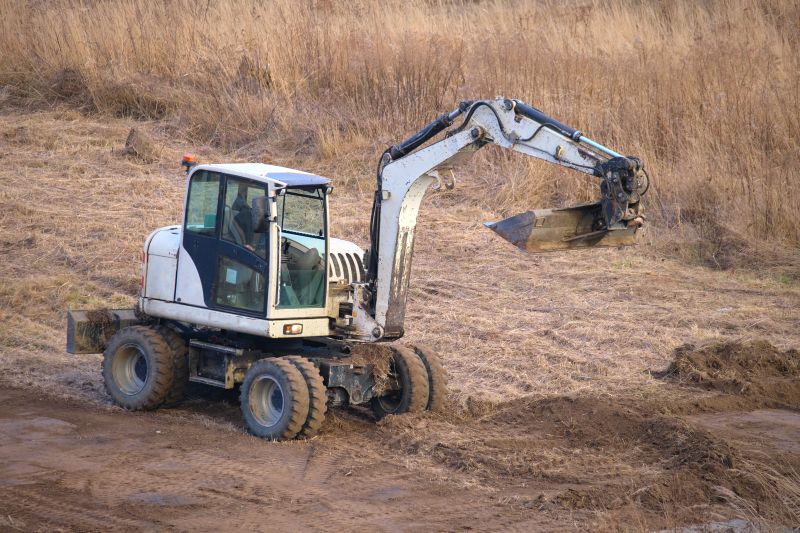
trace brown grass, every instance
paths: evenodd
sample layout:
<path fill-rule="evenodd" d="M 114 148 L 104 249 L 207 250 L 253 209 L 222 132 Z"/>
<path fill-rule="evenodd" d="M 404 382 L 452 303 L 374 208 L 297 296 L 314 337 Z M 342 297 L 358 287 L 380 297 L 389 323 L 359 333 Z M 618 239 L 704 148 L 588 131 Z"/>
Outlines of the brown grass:
<path fill-rule="evenodd" d="M 696 227 L 691 237 L 702 244 L 700 254 L 713 263 L 735 235 L 751 240 L 800 241 L 800 187 L 797 183 L 800 125 L 800 64 L 797 3 L 785 0 L 731 0 L 720 2 L 546 1 L 322 1 L 145 2 L 20 1 L 1 0 L 0 9 L 0 101 L 68 101 L 87 110 L 148 119 L 166 119 L 164 127 L 193 139 L 237 150 L 238 158 L 273 158 L 282 155 L 313 161 L 332 159 L 351 168 L 349 185 L 369 190 L 374 159 L 386 144 L 396 141 L 463 98 L 492 97 L 499 94 L 524 99 L 622 152 L 642 156 L 656 180 L 649 202 L 651 218 L 667 227 Z M 503 214 L 543 202 L 561 203 L 594 194 L 590 183 L 543 165 L 487 150 L 464 182 L 478 190 L 493 189 L 491 200 L 477 193 L 474 200 Z"/>

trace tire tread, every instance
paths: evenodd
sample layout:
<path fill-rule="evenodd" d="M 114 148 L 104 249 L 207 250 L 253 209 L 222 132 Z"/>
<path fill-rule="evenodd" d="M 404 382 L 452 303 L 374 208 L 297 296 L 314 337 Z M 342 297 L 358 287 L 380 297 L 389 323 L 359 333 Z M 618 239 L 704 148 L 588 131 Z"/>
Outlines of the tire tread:
<path fill-rule="evenodd" d="M 324 422 L 327 409 L 327 390 L 325 386 L 324 381 L 317 368 L 310 360 L 300 356 L 288 356 L 284 358 L 289 361 L 298 369 L 305 379 L 309 392 L 309 409 L 308 416 L 297 437 L 308 438 L 315 436 L 319 431 Z"/>
<path fill-rule="evenodd" d="M 296 437 L 302 428 L 308 416 L 309 404 L 309 394 L 305 379 L 293 363 L 283 358 L 269 358 L 256 361 L 250 368 L 248 374 L 259 371 L 260 367 L 275 366 L 283 373 L 290 389 L 291 405 L 289 419 L 286 426 L 281 432 L 270 437 L 274 440 L 288 440 Z M 248 378 L 246 377 L 240 393 L 240 402 L 243 410 L 248 403 Z M 257 433 L 250 428 L 253 433 Z"/>
<path fill-rule="evenodd" d="M 165 339 L 172 353 L 173 363 L 173 384 L 164 402 L 164 405 L 174 405 L 182 401 L 185 397 L 188 386 L 189 380 L 188 346 L 185 340 L 175 331 L 166 325 L 157 326 L 157 329 Z"/>
<path fill-rule="evenodd" d="M 427 371 L 421 358 L 411 349 L 404 347 L 394 347 L 395 354 L 398 354 L 407 367 L 411 385 L 410 399 L 407 412 L 415 413 L 424 411 L 428 403 L 430 391 L 429 390 Z"/>
<path fill-rule="evenodd" d="M 426 408 L 431 411 L 440 412 L 444 410 L 446 402 L 448 379 L 439 354 L 425 345 L 421 344 L 413 345 L 413 351 L 419 356 L 426 368 L 429 384 L 429 399 Z"/>
<path fill-rule="evenodd" d="M 372 404 L 376 418 L 381 419 L 389 414 L 415 413 L 424 411 L 428 403 L 429 397 L 429 382 L 427 372 L 421 358 L 411 349 L 400 346 L 391 346 L 393 359 L 397 372 L 408 377 L 408 391 L 403 391 L 403 399 L 395 411 L 387 412 L 380 402 L 378 398 L 374 398 Z"/>

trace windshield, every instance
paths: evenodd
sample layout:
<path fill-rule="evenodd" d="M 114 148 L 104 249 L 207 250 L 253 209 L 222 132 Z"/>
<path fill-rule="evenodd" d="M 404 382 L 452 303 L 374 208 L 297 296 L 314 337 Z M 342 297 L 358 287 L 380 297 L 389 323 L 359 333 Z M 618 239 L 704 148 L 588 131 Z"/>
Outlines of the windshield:
<path fill-rule="evenodd" d="M 287 189 L 284 195 L 277 197 L 278 223 L 282 230 L 316 237 L 325 238 L 324 192 L 318 188 L 307 189 L 303 188 Z"/>

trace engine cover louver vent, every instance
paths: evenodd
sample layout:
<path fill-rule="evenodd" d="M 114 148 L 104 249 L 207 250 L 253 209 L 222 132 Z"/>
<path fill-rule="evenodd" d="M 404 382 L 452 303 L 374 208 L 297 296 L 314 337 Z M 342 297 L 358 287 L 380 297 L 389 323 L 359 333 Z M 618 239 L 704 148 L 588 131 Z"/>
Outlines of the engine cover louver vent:
<path fill-rule="evenodd" d="M 329 264 L 329 277 L 332 279 L 343 279 L 351 283 L 364 281 L 365 277 L 365 273 L 362 259 L 359 255 L 352 253 L 331 253 Z"/>

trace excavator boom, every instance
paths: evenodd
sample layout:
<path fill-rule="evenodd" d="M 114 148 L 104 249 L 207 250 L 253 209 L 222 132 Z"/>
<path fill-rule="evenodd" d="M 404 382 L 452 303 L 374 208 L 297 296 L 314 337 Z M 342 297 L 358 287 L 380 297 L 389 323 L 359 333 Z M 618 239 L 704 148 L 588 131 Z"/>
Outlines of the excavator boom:
<path fill-rule="evenodd" d="M 418 210 L 425 192 L 430 185 L 441 179 L 440 175 L 461 163 L 481 147 L 492 144 L 590 175 L 600 180 L 600 198 L 598 202 L 569 208 L 533 210 L 486 225 L 499 235 L 521 249 L 531 252 L 538 252 L 598 246 L 619 246 L 633 244 L 636 231 L 644 222 L 640 200 L 650 184 L 640 159 L 634 157 L 626 157 L 584 136 L 580 131 L 565 125 L 531 106 L 519 101 L 499 98 L 492 100 L 464 101 L 452 112 L 440 116 L 404 141 L 387 149 L 380 159 L 371 223 L 371 242 L 367 257 L 366 283 L 356 291 L 356 329 L 361 340 L 369 341 L 397 339 L 403 335 L 403 324 Z M 442 140 L 425 145 L 450 127 L 461 114 L 464 118 L 461 124 L 449 130 Z"/>

